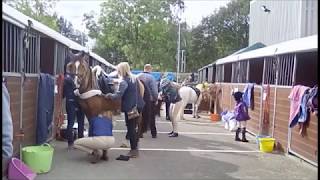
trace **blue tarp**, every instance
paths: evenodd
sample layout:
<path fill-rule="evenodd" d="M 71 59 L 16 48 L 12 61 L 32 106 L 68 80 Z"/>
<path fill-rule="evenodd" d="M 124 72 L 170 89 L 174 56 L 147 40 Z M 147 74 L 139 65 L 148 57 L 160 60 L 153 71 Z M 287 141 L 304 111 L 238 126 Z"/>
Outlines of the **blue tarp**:
<path fill-rule="evenodd" d="M 54 78 L 52 75 L 48 74 L 41 73 L 39 78 L 38 99 L 37 120 L 36 140 L 36 144 L 42 144 L 46 142 L 49 134 L 52 129 L 53 112 L 54 108 Z"/>
<path fill-rule="evenodd" d="M 156 81 L 160 81 L 161 79 L 161 72 L 151 72 L 151 73 L 154 77 L 156 80 Z M 169 80 L 174 81 L 175 79 L 175 75 L 173 74 L 175 73 L 169 72 L 164 73 L 166 74 Z M 141 70 L 132 70 L 131 72 L 134 74 L 138 74 L 144 72 Z"/>

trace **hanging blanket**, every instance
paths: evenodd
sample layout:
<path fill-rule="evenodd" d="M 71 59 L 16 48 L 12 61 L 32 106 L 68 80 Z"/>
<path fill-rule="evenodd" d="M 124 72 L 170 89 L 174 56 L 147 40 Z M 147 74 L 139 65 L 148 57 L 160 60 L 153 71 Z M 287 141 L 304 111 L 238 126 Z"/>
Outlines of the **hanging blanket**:
<path fill-rule="evenodd" d="M 250 83 L 251 84 L 247 84 L 244 89 L 243 94 L 244 92 L 243 96 L 243 100 L 245 104 L 253 110 L 254 110 L 254 105 L 253 98 L 254 100 L 253 94 L 254 88 L 254 84 Z"/>
<path fill-rule="evenodd" d="M 41 73 L 39 78 L 38 91 L 38 100 L 37 119 L 36 140 L 36 144 L 41 144 L 46 142 L 49 134 L 52 129 L 53 112 L 54 108 L 54 78 L 53 76 L 49 74 L 45 74 Z"/>
<path fill-rule="evenodd" d="M 290 110 L 289 123 L 290 121 L 289 127 L 291 128 L 295 126 L 298 122 L 299 118 L 299 113 L 302 100 L 302 98 L 305 93 L 305 91 L 309 89 L 310 88 L 305 86 L 299 85 L 297 85 L 293 87 L 290 94 L 288 98 L 289 98 L 291 102 L 290 105 Z"/>

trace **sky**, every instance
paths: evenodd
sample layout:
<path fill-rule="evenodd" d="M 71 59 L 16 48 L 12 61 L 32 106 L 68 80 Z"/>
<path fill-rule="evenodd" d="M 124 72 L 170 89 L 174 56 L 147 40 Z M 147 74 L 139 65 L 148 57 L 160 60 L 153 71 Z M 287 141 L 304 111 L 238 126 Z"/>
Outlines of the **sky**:
<path fill-rule="evenodd" d="M 59 0 L 56 4 L 54 11 L 56 11 L 60 15 L 64 16 L 68 21 L 72 22 L 74 28 L 87 33 L 85 26 L 82 22 L 83 14 L 92 11 L 94 11 L 98 16 L 100 12 L 100 3 L 104 1 L 100 0 L 101 1 L 93 0 Z M 221 7 L 226 5 L 231 0 L 185 0 L 185 10 L 182 16 L 182 20 L 187 22 L 190 27 L 200 24 L 202 17 L 206 17 L 214 12 L 214 10 L 218 10 Z M 90 39 L 88 44 L 91 48 L 94 42 L 94 41 Z"/>

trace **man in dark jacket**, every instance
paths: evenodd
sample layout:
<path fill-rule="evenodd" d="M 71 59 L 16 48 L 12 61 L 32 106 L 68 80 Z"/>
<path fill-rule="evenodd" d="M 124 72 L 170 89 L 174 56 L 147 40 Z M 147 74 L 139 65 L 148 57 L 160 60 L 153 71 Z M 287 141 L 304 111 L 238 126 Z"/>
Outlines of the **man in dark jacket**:
<path fill-rule="evenodd" d="M 155 106 L 157 102 L 158 96 L 158 92 L 157 83 L 155 79 L 151 74 L 152 70 L 152 66 L 150 64 L 146 64 L 144 67 L 144 72 L 139 74 L 137 77 L 140 80 L 145 84 L 146 90 L 144 91 L 150 92 L 150 93 L 149 97 L 145 97 L 145 101 L 146 105 L 145 105 L 142 113 L 142 117 L 144 122 L 149 122 L 150 127 L 151 131 L 152 138 L 156 138 L 157 136 L 157 132 L 155 122 Z"/>
<path fill-rule="evenodd" d="M 82 110 L 81 109 L 76 96 L 75 97 L 74 90 L 76 89 L 73 79 L 74 81 L 74 75 L 70 73 L 70 68 L 67 64 L 66 71 L 66 75 L 65 73 L 63 92 L 63 97 L 66 98 L 66 108 L 68 124 L 67 125 L 67 130 L 68 148 L 70 149 L 73 145 L 74 141 L 73 128 L 75 122 L 75 118 L 77 117 L 78 127 L 78 138 L 82 138 L 84 133 L 84 114 Z"/>

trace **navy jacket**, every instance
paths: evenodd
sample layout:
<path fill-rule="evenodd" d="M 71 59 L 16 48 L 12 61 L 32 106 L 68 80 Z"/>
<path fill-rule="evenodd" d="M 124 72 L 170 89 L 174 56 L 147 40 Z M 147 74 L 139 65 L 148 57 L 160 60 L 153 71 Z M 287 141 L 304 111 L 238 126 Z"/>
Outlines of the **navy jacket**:
<path fill-rule="evenodd" d="M 132 110 L 134 108 L 133 107 L 137 106 L 138 110 L 141 111 L 142 111 L 144 104 L 144 102 L 141 96 L 140 97 L 137 80 L 134 76 L 133 78 L 125 77 L 120 83 L 118 91 L 111 95 L 111 98 L 114 100 L 121 97 L 121 111 L 124 112 L 128 112 Z"/>
<path fill-rule="evenodd" d="M 151 94 L 150 100 L 152 101 L 156 101 L 158 97 L 158 92 L 157 83 L 155 79 L 151 74 L 147 72 L 143 72 L 138 75 L 138 79 L 144 82 L 146 89 L 148 89 Z"/>
<path fill-rule="evenodd" d="M 64 81 L 63 93 L 63 97 L 65 97 L 68 101 L 68 99 L 72 99 L 75 100 L 76 98 L 75 93 L 74 95 L 74 90 L 76 89 L 73 79 L 74 79 L 72 75 L 68 74 L 65 74 Z"/>

